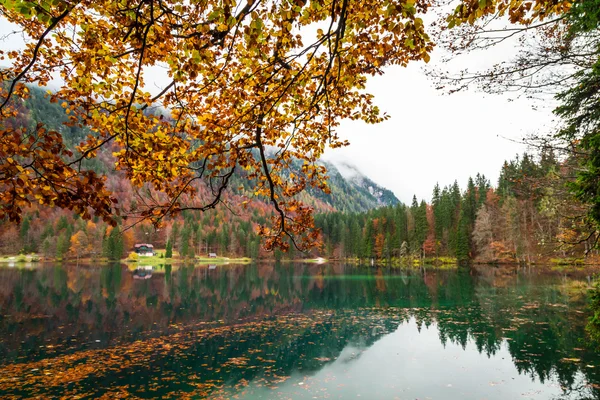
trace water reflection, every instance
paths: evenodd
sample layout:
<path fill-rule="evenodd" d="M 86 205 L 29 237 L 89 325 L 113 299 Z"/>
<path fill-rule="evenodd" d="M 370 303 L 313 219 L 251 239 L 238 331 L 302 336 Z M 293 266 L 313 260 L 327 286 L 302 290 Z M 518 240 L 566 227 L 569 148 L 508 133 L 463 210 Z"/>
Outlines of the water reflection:
<path fill-rule="evenodd" d="M 150 279 L 152 276 L 153 266 L 140 266 L 136 268 L 135 268 L 133 272 L 133 278 L 136 279 L 142 279 L 140 280 Z"/>
<path fill-rule="evenodd" d="M 511 398 L 518 390 L 531 398 L 598 398 L 600 357 L 585 336 L 585 297 L 569 279 L 523 271 L 513 275 L 497 275 L 493 270 L 417 272 L 360 269 L 343 265 L 271 265 L 176 267 L 170 265 L 129 269 L 118 264 L 100 267 L 53 266 L 33 270 L 0 268 L 0 359 L 0 396 L 116 395 L 121 392 L 141 397 L 169 396 L 228 397 L 235 394 L 258 398 L 311 398 L 323 391 L 342 398 L 360 392 L 367 398 L 419 397 L 466 398 Z"/>

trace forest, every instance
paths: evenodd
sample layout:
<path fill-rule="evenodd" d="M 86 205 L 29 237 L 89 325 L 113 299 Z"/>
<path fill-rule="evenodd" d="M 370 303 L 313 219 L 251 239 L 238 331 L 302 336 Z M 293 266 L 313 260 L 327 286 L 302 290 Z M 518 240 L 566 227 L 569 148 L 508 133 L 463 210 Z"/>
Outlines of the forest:
<path fill-rule="evenodd" d="M 490 262 L 501 263 L 594 263 L 598 254 L 596 246 L 598 237 L 588 216 L 590 206 L 576 199 L 572 189 L 579 164 L 578 154 L 548 145 L 543 145 L 505 162 L 500 168 L 499 181 L 493 183 L 480 173 L 468 178 L 462 188 L 457 180 L 442 187 L 436 183 L 430 199 L 414 199 L 410 205 L 399 202 L 392 193 L 363 176 L 361 184 L 345 178 L 331 164 L 325 164 L 329 170 L 328 194 L 312 188 L 296 196 L 315 209 L 315 226 L 320 232 L 318 246 L 308 252 L 301 252 L 293 247 L 286 253 L 264 249 L 258 230 L 272 219 L 274 211 L 268 202 L 253 196 L 253 181 L 243 173 L 233 174 L 229 188 L 223 194 L 223 204 L 203 212 L 189 210 L 165 219 L 159 229 L 147 220 L 137 224 L 120 217 L 116 228 L 97 216 L 88 221 L 72 211 L 34 203 L 22 212 L 19 226 L 6 220 L 0 221 L 0 255 L 35 254 L 46 259 L 101 259 L 117 260 L 127 257 L 135 243 L 150 243 L 162 250 L 169 246 L 182 259 L 216 253 L 223 256 L 259 259 L 297 259 L 318 256 L 333 259 L 408 265 L 416 260 L 438 263 Z M 68 117 L 61 106 L 50 102 L 41 90 L 32 88 L 30 96 L 21 106 L 12 123 L 33 127 L 40 120 L 50 129 L 60 130 L 68 146 L 75 147 L 88 133 L 85 128 L 65 127 Z M 85 167 L 108 176 L 107 184 L 121 206 L 134 210 L 141 208 L 146 200 L 121 172 L 115 170 L 110 148 L 91 160 L 85 160 Z M 206 184 L 197 187 L 199 195 L 209 197 L 214 189 Z M 302 163 L 292 163 L 288 173 L 298 173 Z"/>
<path fill-rule="evenodd" d="M 172 247 L 182 259 L 209 252 L 256 258 L 299 258 L 307 254 L 332 258 L 373 260 L 450 258 L 458 261 L 532 263 L 559 259 L 588 263 L 595 257 L 600 223 L 598 135 L 598 0 L 519 3 L 465 1 L 439 21 L 445 28 L 426 27 L 422 18 L 431 5 L 423 0 L 394 6 L 377 0 L 370 6 L 349 0 L 326 7 L 320 1 L 270 5 L 254 1 L 232 13 L 232 4 L 160 5 L 158 14 L 153 0 L 140 0 L 135 10 L 125 10 L 109 1 L 80 6 L 68 1 L 46 2 L 39 6 L 12 0 L 1 6 L 2 15 L 36 43 L 29 50 L 0 52 L 12 67 L 0 69 L 0 229 L 2 254 L 33 253 L 52 258 L 125 258 L 133 243 L 152 242 L 159 248 Z M 498 183 L 477 174 L 462 187 L 456 182 L 443 182 L 432 189 L 432 199 L 414 199 L 410 205 L 399 204 L 391 192 L 351 185 L 320 160 L 325 150 L 349 145 L 335 130 L 344 118 L 377 124 L 388 119 L 364 89 L 368 78 L 383 74 L 383 68 L 430 61 L 435 44 L 443 48 L 447 59 L 475 49 L 490 49 L 505 40 L 531 32 L 540 40 L 530 47 L 518 45 L 516 56 L 484 71 L 464 71 L 457 76 L 440 70 L 429 74 L 442 90 L 452 93 L 476 86 L 483 92 L 515 91 L 531 96 L 548 90 L 559 104 L 553 112 L 562 120 L 556 131 L 537 143 L 537 150 L 504 163 Z M 166 67 L 170 82 L 152 82 L 160 91 L 152 95 L 144 85 L 144 76 L 154 66 Z M 298 32 L 324 21 L 332 22 L 328 30 L 318 29 L 314 43 L 304 43 Z M 488 37 L 487 24 L 505 18 L 515 27 L 498 30 L 505 38 Z M 42 90 L 55 76 L 62 77 L 53 90 Z M 207 20 L 202 30 L 190 20 Z M 50 46 L 47 34 L 59 42 Z M 387 32 L 383 42 L 377 29 Z"/>
<path fill-rule="evenodd" d="M 587 215 L 590 206 L 577 200 L 570 188 L 579 164 L 575 154 L 546 145 L 507 161 L 500 167 L 499 181 L 493 183 L 480 173 L 468 178 L 463 188 L 457 180 L 445 186 L 435 185 L 430 199 L 414 199 L 410 205 L 400 203 L 393 194 L 364 177 L 361 185 L 340 175 L 333 165 L 326 164 L 329 172 L 329 194 L 310 189 L 298 197 L 315 208 L 315 225 L 320 231 L 319 246 L 308 252 L 301 252 L 292 247 L 288 253 L 266 251 L 256 231 L 273 217 L 273 210 L 267 202 L 252 197 L 253 183 L 243 174 L 237 173 L 232 176 L 231 188 L 224 192 L 224 204 L 204 212 L 186 211 L 177 216 L 166 218 L 163 226 L 158 229 L 147 220 L 137 225 L 122 218 L 116 228 L 97 217 L 87 221 L 72 211 L 35 204 L 23 211 L 20 226 L 5 220 L 0 222 L 0 255 L 33 254 L 46 259 L 101 259 L 118 260 L 128 256 L 135 243 L 152 243 L 158 249 L 170 248 L 182 259 L 206 255 L 211 252 L 230 257 L 248 257 L 254 259 L 296 259 L 319 256 L 332 259 L 407 265 L 417 260 L 439 263 L 473 262 L 520 263 L 594 263 L 598 254 L 596 246 L 597 236 Z M 50 129 L 60 130 L 68 145 L 73 147 L 87 135 L 86 129 L 63 127 L 68 118 L 60 105 L 49 102 L 43 91 L 32 88 L 30 96 L 22 105 L 12 123 L 33 126 L 40 120 Z M 116 195 L 120 205 L 135 210 L 144 200 L 122 173 L 114 170 L 112 156 L 105 150 L 96 158 L 86 161 L 86 167 L 109 176 L 107 184 Z M 199 194 L 209 196 L 212 189 L 206 185 L 198 187 Z M 302 167 L 296 162 L 289 171 L 297 171 Z"/>
<path fill-rule="evenodd" d="M 498 184 L 493 186 L 484 175 L 477 174 L 474 179 L 469 176 L 466 187 L 462 190 L 456 181 L 441 188 L 438 184 L 433 188 L 430 202 L 413 197 L 412 205 L 399 204 L 395 206 L 378 208 L 365 213 L 326 213 L 316 216 L 317 225 L 322 229 L 327 256 L 338 258 L 351 258 L 383 260 L 389 262 L 405 258 L 427 258 L 442 262 L 449 257 L 453 259 L 486 263 L 597 263 L 597 237 L 592 226 L 586 218 L 586 206 L 575 199 L 568 189 L 569 176 L 573 176 L 573 158 L 556 157 L 554 149 L 547 147 L 534 156 L 526 153 L 502 164 Z"/>
<path fill-rule="evenodd" d="M 288 253 L 265 251 L 256 230 L 272 216 L 272 211 L 266 202 L 254 201 L 233 210 L 224 206 L 202 213 L 190 211 L 168 220 L 160 230 L 147 223 L 122 231 L 97 219 L 86 221 L 69 211 L 36 207 L 26 212 L 20 227 L 4 224 L 0 232 L 0 251 L 4 254 L 35 253 L 48 259 L 102 258 L 117 260 L 128 256 L 135 243 L 152 243 L 158 249 L 170 248 L 183 259 L 206 255 L 211 252 L 224 256 L 272 259 L 297 259 L 315 256 L 341 260 L 355 260 L 407 266 L 416 259 L 437 263 L 473 262 L 490 263 L 595 263 L 598 254 L 592 228 L 585 217 L 586 207 L 574 199 L 567 186 L 574 167 L 573 159 L 566 157 L 558 157 L 552 148 L 547 147 L 535 155 L 525 153 L 501 165 L 499 181 L 494 186 L 483 174 L 468 178 L 466 188 L 461 188 L 457 181 L 445 186 L 434 185 L 431 199 L 414 199 L 410 205 L 400 203 L 372 208 L 359 212 L 339 211 L 343 206 L 321 202 L 314 221 L 320 232 L 321 246 L 310 253 L 302 253 L 293 249 Z M 115 185 L 121 185 L 121 202 L 135 201 L 135 197 L 124 180 L 115 180 Z M 357 199 L 355 192 L 348 192 L 345 201 Z M 317 205 L 317 199 L 307 199 Z"/>

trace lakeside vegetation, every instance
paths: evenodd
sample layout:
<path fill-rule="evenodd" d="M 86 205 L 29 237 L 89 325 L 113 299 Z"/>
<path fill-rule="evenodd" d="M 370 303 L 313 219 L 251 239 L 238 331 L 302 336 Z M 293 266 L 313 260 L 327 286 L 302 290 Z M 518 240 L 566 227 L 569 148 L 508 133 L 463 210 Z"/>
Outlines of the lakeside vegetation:
<path fill-rule="evenodd" d="M 6 222 L 0 222 L 0 254 L 33 254 L 47 260 L 120 260 L 128 258 L 135 243 L 151 242 L 158 250 L 156 256 L 145 260 L 152 263 L 177 262 L 188 260 L 225 262 L 226 258 L 239 261 L 264 260 L 326 259 L 387 266 L 454 265 L 466 263 L 501 264 L 533 264 L 567 266 L 600 264 L 593 228 L 586 217 L 586 206 L 575 199 L 566 188 L 577 167 L 572 158 L 557 157 L 552 148 L 547 147 L 537 155 L 524 154 L 504 163 L 498 183 L 494 186 L 483 174 L 468 179 L 466 189 L 462 190 L 457 181 L 442 188 L 434 186 L 431 201 L 413 199 L 411 206 L 399 203 L 358 213 L 322 212 L 315 216 L 315 225 L 320 231 L 320 246 L 305 254 L 292 248 L 287 253 L 277 250 L 270 252 L 261 246 L 257 229 L 270 214 L 265 204 L 253 203 L 244 214 L 233 214 L 222 208 L 201 213 L 185 212 L 176 218 L 166 220 L 160 230 L 143 223 L 122 232 L 100 221 L 86 221 L 71 213 L 35 206 L 25 212 L 22 224 L 18 228 Z M 213 252 L 219 256 L 215 260 L 207 256 Z M 175 256 L 163 259 L 169 251 Z"/>
<path fill-rule="evenodd" d="M 587 206 L 575 199 L 566 189 L 576 168 L 572 158 L 558 158 L 549 146 L 535 156 L 525 153 L 503 164 L 497 185 L 493 186 L 485 176 L 477 174 L 475 179 L 469 178 L 466 189 L 462 191 L 457 181 L 442 188 L 438 185 L 433 188 L 431 202 L 414 198 L 410 206 L 402 204 L 375 209 L 364 213 L 329 213 L 316 215 L 316 226 L 323 230 L 324 255 L 335 258 L 359 258 L 389 264 L 401 258 L 436 258 L 443 262 L 449 261 L 491 264 L 599 264 L 600 260 L 593 228 L 586 217 Z"/>
<path fill-rule="evenodd" d="M 189 263 L 193 264 L 198 263 L 202 263 L 221 264 L 225 263 L 246 264 L 252 261 L 250 258 L 244 257 L 233 258 L 220 256 L 210 257 L 197 256 L 193 257 L 180 257 L 177 253 L 173 254 L 173 257 L 167 258 L 165 257 L 165 253 L 159 251 L 155 256 L 132 256 L 136 253 L 130 253 L 128 257 L 123 260 L 130 264 L 147 265 L 174 264 Z"/>
<path fill-rule="evenodd" d="M 294 152 L 274 160 L 262 144 L 226 142 L 237 150 L 214 155 L 217 138 L 228 134 L 214 126 L 216 119 L 226 115 L 202 104 L 195 111 L 216 131 L 210 141 L 191 140 L 199 134 L 196 130 L 188 131 L 173 144 L 164 142 L 176 116 L 169 115 L 170 96 L 157 114 L 135 107 L 136 91 L 128 108 L 113 110 L 110 102 L 101 105 L 105 110 L 92 116 L 83 112 L 98 105 L 89 103 L 89 96 L 78 96 L 66 81 L 57 92 L 48 94 L 33 86 L 8 87 L 8 74 L 0 90 L 10 89 L 2 108 L 11 111 L 1 124 L 5 149 L 1 156 L 2 181 L 24 186 L 21 191 L 2 191 L 0 227 L 0 254 L 36 254 L 48 260 L 121 260 L 129 254 L 134 244 L 150 242 L 158 248 L 173 248 L 184 259 L 197 259 L 212 253 L 236 259 L 276 259 L 323 258 L 389 265 L 412 264 L 425 261 L 442 264 L 462 263 L 527 264 L 594 264 L 599 262 L 597 223 L 595 145 L 597 114 L 594 92 L 582 92 L 582 87 L 593 87 L 598 78 L 595 35 L 598 21 L 597 0 L 586 0 L 564 9 L 551 8 L 545 11 L 561 16 L 560 23 L 569 38 L 565 52 L 570 50 L 575 37 L 580 45 L 593 50 L 581 71 L 557 87 L 561 104 L 556 111 L 566 124 L 555 136 L 559 144 L 537 141 L 538 153 L 526 153 L 504 163 L 498 183 L 478 174 L 462 188 L 457 181 L 433 188 L 431 199 L 414 199 L 410 205 L 399 203 L 392 193 L 368 180 L 367 187 L 350 184 L 330 165 L 316 162 L 323 148 L 300 141 Z M 101 115 L 123 118 L 122 111 L 140 118 L 135 129 L 143 129 L 147 141 L 136 141 L 136 146 L 152 143 L 152 153 L 161 154 L 163 159 L 146 160 L 138 148 L 123 147 L 122 139 L 87 153 L 94 134 L 115 128 Z M 214 159 L 214 175 L 190 178 L 188 166 L 198 162 L 185 144 L 189 139 Z M 453 25 L 472 24 L 499 5 L 492 1 L 485 9 L 456 10 L 448 16 Z M 30 164 L 21 149 L 7 159 L 17 134 L 38 135 L 44 146 L 30 150 Z M 430 40 L 418 25 L 421 42 L 401 45 L 398 51 L 411 53 L 418 59 L 429 60 Z M 47 180 L 66 175 L 80 178 L 77 197 L 65 182 L 57 183 L 51 197 Z M 183 196 L 175 201 L 217 198 L 206 206 L 190 203 L 188 208 L 170 202 L 177 186 Z M 65 170 L 53 172 L 48 162 L 31 171 L 35 159 L 55 154 L 54 163 Z M 179 148 L 182 162 L 166 172 L 162 160 Z M 364 106 L 355 117 L 378 123 L 378 109 Z M 210 82 L 223 90 L 223 104 L 237 96 L 225 82 Z M 516 3 L 511 6 L 515 23 L 528 20 Z M 28 5 L 24 5 L 7 15 L 19 24 Z M 511 82 L 509 77 L 497 81 L 490 75 L 490 90 Z M 147 202 L 140 188 L 151 196 L 162 196 L 165 203 Z M 102 97 L 119 94 L 90 85 L 89 92 L 102 91 Z M 363 83 L 342 81 L 336 82 L 347 90 Z M 106 71 L 128 75 L 114 64 L 106 65 Z M 139 167 L 131 171 L 130 154 L 137 154 Z M 302 85 L 288 88 L 280 95 L 289 96 L 288 90 L 310 90 Z M 541 19 L 546 15 L 542 6 L 531 13 Z M 251 60 L 269 69 L 275 67 L 267 61 Z M 331 127 L 346 113 L 332 115 Z M 199 75 L 206 72 L 202 63 L 194 67 Z M 96 185 L 87 198 L 83 192 L 90 185 Z M 329 168 L 332 177 L 326 185 L 324 175 Z M 16 51 L 9 58 L 29 57 Z M 451 35 L 468 34 L 459 30 L 449 30 Z M 193 112 L 181 118 L 194 122 Z M 367 77 L 373 71 L 364 69 L 359 75 Z M 107 212 L 114 209 L 126 211 L 121 215 Z M 422 52 L 417 55 L 412 53 L 418 43 Z M 531 55 L 526 61 L 535 65 L 537 59 Z M 413 10 L 402 18 L 416 18 Z M 184 186 L 181 175 L 192 179 Z M 117 38 L 108 38 L 107 43 L 117 44 Z M 361 102 L 354 98 L 350 103 L 357 107 Z M 69 101 L 60 101 L 62 90 Z M 306 155 L 298 149 L 308 145 Z M 255 127 L 255 119 L 244 122 Z M 176 52 L 163 57 L 180 57 Z M 12 103 L 10 96 L 23 102 Z M 293 244 L 309 253 L 299 252 Z M 71 49 L 79 58 L 80 50 Z M 395 18 L 388 11 L 385 18 Z M 160 169 L 162 176 L 152 175 Z"/>

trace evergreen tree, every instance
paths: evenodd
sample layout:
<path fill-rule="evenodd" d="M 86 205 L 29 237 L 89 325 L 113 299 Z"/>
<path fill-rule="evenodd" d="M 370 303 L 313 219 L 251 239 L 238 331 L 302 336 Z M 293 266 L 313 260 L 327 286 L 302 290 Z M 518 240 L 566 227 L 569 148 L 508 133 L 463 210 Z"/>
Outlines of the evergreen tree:
<path fill-rule="evenodd" d="M 485 176 L 478 173 L 476 176 L 477 196 L 477 211 L 486 201 L 487 197 L 487 193 L 491 186 L 489 181 L 487 180 Z"/>
<path fill-rule="evenodd" d="M 202 247 L 203 233 L 203 229 L 202 225 L 198 224 L 196 228 L 194 229 L 193 234 L 193 246 L 198 255 L 202 254 Z"/>
<path fill-rule="evenodd" d="M 48 257 L 50 254 L 50 250 L 52 245 L 51 243 L 51 239 L 48 237 L 47 237 L 43 240 L 42 245 L 42 252 L 45 257 Z"/>
<path fill-rule="evenodd" d="M 355 215 L 350 217 L 351 221 L 350 228 L 350 233 L 349 244 L 348 248 L 351 255 L 355 257 L 361 257 L 362 253 L 362 231 L 357 220 L 358 216 Z"/>
<path fill-rule="evenodd" d="M 434 186 L 432 197 L 432 206 L 434 207 L 438 205 L 440 201 L 441 192 L 440 188 L 439 183 L 435 183 L 437 184 Z"/>
<path fill-rule="evenodd" d="M 419 248 L 422 246 L 427 236 L 429 225 L 428 227 L 427 214 L 427 206 L 426 201 L 422 200 L 418 208 L 415 216 L 415 220 L 416 238 L 418 242 Z"/>
<path fill-rule="evenodd" d="M 477 193 L 474 181 L 470 176 L 469 178 L 467 188 L 463 205 L 464 215 L 467 221 L 468 227 L 472 227 L 476 218 L 477 206 Z"/>
<path fill-rule="evenodd" d="M 459 261 L 464 262 L 469 260 L 470 256 L 470 234 L 468 218 L 467 214 L 461 213 L 457 234 L 456 252 L 456 256 Z"/>
<path fill-rule="evenodd" d="M 443 236 L 443 231 L 445 226 L 444 221 L 443 194 L 440 190 L 439 184 L 437 182 L 433 190 L 432 199 L 432 205 L 434 217 L 435 227 L 435 236 L 438 241 L 441 241 Z"/>
<path fill-rule="evenodd" d="M 66 217 L 65 216 L 61 216 L 58 221 L 58 222 L 56 226 L 56 230 L 59 231 L 64 230 L 62 229 L 67 229 L 70 225 L 68 222 Z"/>
<path fill-rule="evenodd" d="M 165 257 L 168 258 L 172 258 L 173 254 L 172 241 L 170 237 L 167 241 L 166 246 Z"/>
<path fill-rule="evenodd" d="M 51 222 L 47 222 L 45 226 L 40 238 L 41 241 L 45 240 L 47 238 L 51 238 L 55 236 L 54 231 L 54 229 Z"/>
<path fill-rule="evenodd" d="M 404 204 L 400 204 L 396 206 L 395 212 L 396 226 L 395 230 L 396 234 L 395 244 L 400 248 L 402 244 L 408 240 L 408 228 L 407 209 Z"/>
<path fill-rule="evenodd" d="M 180 250 L 178 245 L 179 235 L 179 224 L 176 222 L 174 222 L 172 228 L 170 237 L 172 242 L 172 245 L 175 249 Z"/>
<path fill-rule="evenodd" d="M 186 223 L 181 233 L 181 236 L 179 250 L 180 256 L 183 258 L 187 258 L 190 254 L 190 248 L 189 244 L 190 240 L 190 234 L 191 234 L 189 225 Z"/>
<path fill-rule="evenodd" d="M 70 246 L 70 235 L 68 232 L 68 230 L 64 230 L 59 236 L 57 242 L 56 257 L 60 259 L 64 258 L 64 256 L 68 253 Z"/>
<path fill-rule="evenodd" d="M 33 250 L 31 245 L 29 236 L 30 224 L 30 219 L 31 218 L 27 217 L 22 220 L 20 228 L 19 236 L 22 248 L 23 253 L 28 253 L 32 251 Z"/>
<path fill-rule="evenodd" d="M 391 236 L 388 229 L 386 233 L 384 243 L 384 256 L 388 261 L 388 266 L 391 261 L 392 254 L 391 247 Z"/>
<path fill-rule="evenodd" d="M 119 260 L 123 257 L 124 253 L 124 241 L 118 227 L 113 227 L 105 240 L 106 244 L 103 244 L 103 250 L 104 256 L 111 260 Z"/>
<path fill-rule="evenodd" d="M 364 248 L 363 246 L 364 251 L 361 257 L 369 258 L 373 257 L 374 253 L 374 241 L 375 233 L 372 219 L 369 219 L 366 224 L 365 232 L 364 237 Z"/>
<path fill-rule="evenodd" d="M 229 226 L 226 224 L 222 224 L 222 228 L 219 237 L 219 250 L 221 254 L 226 254 L 229 248 L 230 244 L 230 239 Z"/>

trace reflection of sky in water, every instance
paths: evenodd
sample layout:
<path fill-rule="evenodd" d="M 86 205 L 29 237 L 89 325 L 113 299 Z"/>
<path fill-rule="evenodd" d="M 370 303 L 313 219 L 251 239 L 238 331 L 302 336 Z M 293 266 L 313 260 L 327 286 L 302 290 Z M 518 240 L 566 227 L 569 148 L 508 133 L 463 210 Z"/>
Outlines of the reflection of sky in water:
<path fill-rule="evenodd" d="M 282 398 L 303 399 L 321 398 L 344 399 L 356 398 L 369 399 L 494 399 L 502 400 L 516 399 L 594 398 L 586 388 L 572 397 L 564 396 L 559 384 L 554 380 L 541 383 L 538 378 L 518 373 L 505 342 L 497 353 L 491 357 L 479 352 L 471 340 L 464 349 L 458 344 L 448 343 L 444 346 L 440 341 L 437 325 L 433 324 L 418 331 L 416 320 L 412 317 L 409 322 L 400 324 L 396 331 L 384 336 L 369 347 L 348 344 L 337 358 L 309 376 L 296 371 L 275 389 L 250 384 L 241 398 L 256 399 Z M 578 373 L 576 386 L 585 387 L 582 375 Z"/>

